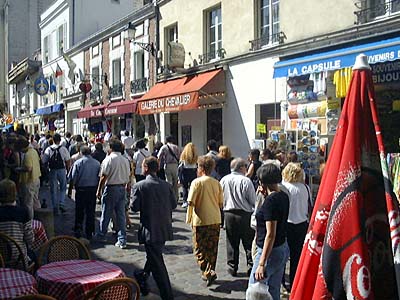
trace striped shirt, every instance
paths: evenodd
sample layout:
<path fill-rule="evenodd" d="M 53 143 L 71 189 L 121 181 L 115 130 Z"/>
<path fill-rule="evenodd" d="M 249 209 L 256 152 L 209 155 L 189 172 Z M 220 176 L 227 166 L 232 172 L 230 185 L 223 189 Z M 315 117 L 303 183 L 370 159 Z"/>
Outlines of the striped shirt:
<path fill-rule="evenodd" d="M 12 238 L 19 244 L 25 257 L 25 261 L 28 266 L 30 260 L 27 255 L 27 245 L 29 248 L 32 244 L 34 237 L 32 227 L 32 222 L 29 216 L 28 211 L 24 208 L 12 205 L 5 205 L 0 207 L 0 232 L 4 233 Z M 12 259 L 8 262 L 10 265 L 20 269 L 22 266 L 17 264 L 18 256 L 18 250 L 13 246 L 12 255 Z"/>

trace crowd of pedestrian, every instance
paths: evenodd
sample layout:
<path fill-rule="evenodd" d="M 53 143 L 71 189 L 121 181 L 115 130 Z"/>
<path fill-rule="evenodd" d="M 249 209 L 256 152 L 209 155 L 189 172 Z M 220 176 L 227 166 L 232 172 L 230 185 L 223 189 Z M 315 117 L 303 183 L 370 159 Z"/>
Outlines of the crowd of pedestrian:
<path fill-rule="evenodd" d="M 295 153 L 276 156 L 272 149 L 251 149 L 247 158 L 233 157 L 228 145 L 217 146 L 217 141 L 208 140 L 206 153 L 201 156 L 193 143 L 188 143 L 181 151 L 172 136 L 167 136 L 165 144 L 157 143 L 152 154 L 145 139 L 135 140 L 126 131 L 120 136 L 112 136 L 106 141 L 86 141 L 79 135 L 73 136 L 67 132 L 64 137 L 57 134 L 30 135 L 21 131 L 1 136 L 0 142 L 1 154 L 0 161 L 0 216 L 7 216 L 0 220 L 0 231 L 9 232 L 10 218 L 18 219 L 20 236 L 26 235 L 28 240 L 32 230 L 30 224 L 35 210 L 46 204 L 39 200 L 39 187 L 48 185 L 50 189 L 50 202 L 55 216 L 66 212 L 65 200 L 67 196 L 75 199 L 75 221 L 74 232 L 76 237 L 105 243 L 111 219 L 117 235 L 115 246 L 124 249 L 128 248 L 126 230 L 130 225 L 128 209 L 140 213 L 139 242 L 145 245 L 147 260 L 143 269 L 135 274 L 143 294 L 148 294 L 147 279 L 152 274 L 159 288 L 162 299 L 173 299 L 171 285 L 162 254 L 165 242 L 172 239 L 172 212 L 180 201 L 183 208 L 187 208 L 186 220 L 193 232 L 193 251 L 201 272 L 201 277 L 209 287 L 217 280 L 216 268 L 220 230 L 226 229 L 227 259 L 227 272 L 232 276 L 237 276 L 241 241 L 246 254 L 247 272 L 250 285 L 258 281 L 267 285 L 273 299 L 280 299 L 280 288 L 287 260 L 290 254 L 290 266 L 289 283 L 285 286 L 290 292 L 308 225 L 308 219 L 312 202 L 309 188 L 304 184 L 304 173 L 297 161 Z M 95 215 L 96 203 L 102 204 L 99 228 L 95 229 Z M 29 258 L 29 244 L 25 250 Z"/>

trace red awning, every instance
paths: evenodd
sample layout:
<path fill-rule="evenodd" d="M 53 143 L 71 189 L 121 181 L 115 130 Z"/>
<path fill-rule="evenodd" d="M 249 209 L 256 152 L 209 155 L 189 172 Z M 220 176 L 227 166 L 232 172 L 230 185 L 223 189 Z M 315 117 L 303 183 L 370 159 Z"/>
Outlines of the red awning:
<path fill-rule="evenodd" d="M 98 105 L 100 106 L 90 107 L 86 107 L 80 110 L 77 115 L 78 115 L 78 118 L 89 118 L 102 117 L 103 113 L 103 108 L 104 110 L 105 105 Z"/>
<path fill-rule="evenodd" d="M 223 69 L 219 69 L 198 74 L 190 75 L 177 79 L 158 83 L 149 90 L 144 96 L 137 100 L 139 114 L 143 115 L 162 112 L 175 112 L 200 108 L 204 105 L 220 104 L 224 102 L 225 82 L 225 75 Z"/>
<path fill-rule="evenodd" d="M 104 115 L 106 116 L 115 115 L 120 115 L 130 113 L 135 113 L 136 110 L 137 102 L 132 100 L 128 100 L 126 101 L 114 102 L 105 107 L 104 111 Z"/>

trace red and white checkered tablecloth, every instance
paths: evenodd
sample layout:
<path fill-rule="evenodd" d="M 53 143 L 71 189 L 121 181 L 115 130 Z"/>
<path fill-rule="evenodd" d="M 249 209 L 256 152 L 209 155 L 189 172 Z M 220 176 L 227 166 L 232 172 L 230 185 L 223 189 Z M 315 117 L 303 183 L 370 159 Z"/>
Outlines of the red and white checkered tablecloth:
<path fill-rule="evenodd" d="M 32 227 L 34 235 L 34 240 L 32 244 L 32 249 L 34 252 L 39 251 L 42 245 L 48 241 L 47 235 L 44 227 L 42 223 L 43 222 L 41 222 L 37 220 L 32 220 Z"/>
<path fill-rule="evenodd" d="M 26 272 L 19 270 L 4 268 L 0 268 L 0 299 L 13 299 L 18 296 L 21 296 L 31 294 L 37 294 L 37 284 L 35 279 L 33 276 Z"/>
<path fill-rule="evenodd" d="M 124 272 L 117 266 L 113 264 L 105 262 L 92 260 L 68 260 L 70 261 L 57 262 L 51 263 L 40 267 L 36 274 L 38 285 L 38 289 L 40 293 L 46 294 L 60 300 L 83 299 L 85 293 L 100 284 L 112 279 L 125 276 Z"/>

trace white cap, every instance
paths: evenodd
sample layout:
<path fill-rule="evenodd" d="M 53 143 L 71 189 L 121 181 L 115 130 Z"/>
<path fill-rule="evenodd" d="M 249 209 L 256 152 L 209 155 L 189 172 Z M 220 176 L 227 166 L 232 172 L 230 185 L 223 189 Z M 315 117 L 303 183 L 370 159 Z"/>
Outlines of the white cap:
<path fill-rule="evenodd" d="M 368 63 L 368 58 L 365 54 L 361 53 L 363 54 L 359 54 L 356 58 L 355 63 L 353 67 L 353 70 L 369 69 L 370 70 L 371 68 Z"/>

